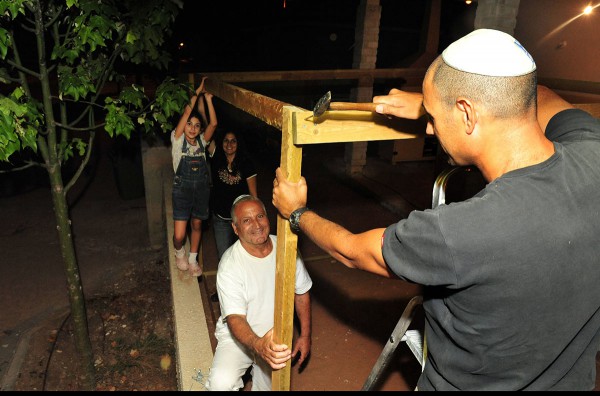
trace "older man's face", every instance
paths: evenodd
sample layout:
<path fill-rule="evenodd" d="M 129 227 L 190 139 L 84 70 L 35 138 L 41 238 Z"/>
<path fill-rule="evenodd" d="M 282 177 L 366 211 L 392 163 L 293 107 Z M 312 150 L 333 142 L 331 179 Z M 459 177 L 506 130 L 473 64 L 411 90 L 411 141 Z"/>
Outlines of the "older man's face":
<path fill-rule="evenodd" d="M 261 204 L 255 201 L 246 201 L 239 204 L 235 209 L 236 221 L 233 225 L 234 230 L 243 244 L 258 246 L 266 243 L 269 239 L 270 226 L 268 218 Z"/>

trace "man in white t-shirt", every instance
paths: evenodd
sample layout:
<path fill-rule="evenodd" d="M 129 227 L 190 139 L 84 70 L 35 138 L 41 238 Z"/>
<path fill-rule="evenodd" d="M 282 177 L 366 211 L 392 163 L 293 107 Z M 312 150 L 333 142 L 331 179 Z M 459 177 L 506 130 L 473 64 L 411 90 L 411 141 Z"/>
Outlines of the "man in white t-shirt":
<path fill-rule="evenodd" d="M 252 365 L 252 391 L 267 391 L 272 389 L 271 380 L 272 371 L 285 367 L 287 361 L 299 354 L 297 364 L 301 365 L 308 355 L 311 347 L 311 311 L 309 290 L 313 284 L 299 254 L 296 261 L 295 284 L 295 310 L 300 323 L 300 333 L 295 341 L 293 350 L 287 345 L 275 343 L 272 338 L 272 331 L 274 323 L 275 284 L 276 272 L 276 235 L 270 235 L 270 226 L 263 201 L 250 195 L 242 195 L 233 202 L 231 213 L 233 228 L 239 239 L 223 254 L 218 267 L 217 284 L 221 313 L 216 325 L 215 335 L 218 342 L 206 386 L 209 391 L 223 390 L 236 391 L 244 386 L 242 378 L 248 368 Z"/>

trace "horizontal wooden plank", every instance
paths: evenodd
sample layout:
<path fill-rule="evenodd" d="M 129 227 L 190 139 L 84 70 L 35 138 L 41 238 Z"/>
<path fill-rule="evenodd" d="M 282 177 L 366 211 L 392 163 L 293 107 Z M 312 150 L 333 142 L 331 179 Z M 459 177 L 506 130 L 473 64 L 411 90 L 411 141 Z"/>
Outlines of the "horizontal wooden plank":
<path fill-rule="evenodd" d="M 390 69 L 344 69 L 322 70 L 269 71 L 231 72 L 215 72 L 197 73 L 198 76 L 202 75 L 210 78 L 214 78 L 231 83 L 237 82 L 286 81 L 328 80 L 356 80 L 364 78 L 379 79 L 422 80 L 426 72 L 426 68 L 392 68 Z"/>
<path fill-rule="evenodd" d="M 205 86 L 206 90 L 215 96 L 263 121 L 269 125 L 273 126 L 281 130 L 282 126 L 282 119 L 283 115 L 282 110 L 283 106 L 288 104 L 260 94 L 226 83 L 214 78 L 208 78 L 205 82 Z"/>
<path fill-rule="evenodd" d="M 421 120 L 407 120 L 396 118 L 389 118 L 376 113 L 365 111 L 327 111 L 322 115 L 315 118 L 312 111 L 295 111 L 293 115 L 294 121 L 294 145 L 329 143 L 407 139 L 413 139 L 425 133 L 425 122 Z"/>

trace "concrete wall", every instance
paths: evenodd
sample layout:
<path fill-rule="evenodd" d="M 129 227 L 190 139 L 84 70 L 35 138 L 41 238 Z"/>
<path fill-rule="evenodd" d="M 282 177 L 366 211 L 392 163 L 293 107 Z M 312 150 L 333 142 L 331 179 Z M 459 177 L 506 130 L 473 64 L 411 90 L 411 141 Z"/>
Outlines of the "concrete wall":
<path fill-rule="evenodd" d="M 164 241 L 166 224 L 165 219 L 165 210 L 163 185 L 165 179 L 172 178 L 173 173 L 172 166 L 172 159 L 170 147 L 157 143 L 151 146 L 144 138 L 141 145 L 144 183 L 147 211 L 148 228 L 150 244 L 152 248 L 156 249 L 164 246 Z"/>
<path fill-rule="evenodd" d="M 584 0 L 524 0 L 520 2 L 514 35 L 532 55 L 537 64 L 539 77 L 565 79 L 596 82 L 600 82 L 600 7 L 595 8 L 590 15 L 581 15 L 584 7 L 591 2 Z"/>

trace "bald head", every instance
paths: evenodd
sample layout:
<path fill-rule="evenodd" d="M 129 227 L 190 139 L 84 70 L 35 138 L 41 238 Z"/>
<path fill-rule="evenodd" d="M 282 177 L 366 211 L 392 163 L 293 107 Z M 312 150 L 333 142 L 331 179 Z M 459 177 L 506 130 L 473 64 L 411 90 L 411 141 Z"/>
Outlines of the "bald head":
<path fill-rule="evenodd" d="M 237 223 L 236 208 L 240 205 L 245 202 L 256 202 L 260 204 L 264 212 L 266 213 L 266 209 L 263 202 L 258 198 L 248 194 L 244 194 L 237 197 L 233 202 L 230 214 L 231 214 L 232 221 L 234 224 Z"/>

